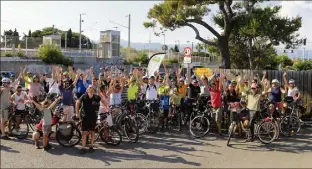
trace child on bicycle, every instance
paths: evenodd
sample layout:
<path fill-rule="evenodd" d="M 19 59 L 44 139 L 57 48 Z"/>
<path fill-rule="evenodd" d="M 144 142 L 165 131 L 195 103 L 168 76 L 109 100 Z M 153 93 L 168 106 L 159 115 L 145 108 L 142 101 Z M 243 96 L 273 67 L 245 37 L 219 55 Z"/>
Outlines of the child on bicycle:
<path fill-rule="evenodd" d="M 38 139 L 40 138 L 41 134 L 43 138 L 43 149 L 46 151 L 52 148 L 50 144 L 49 143 L 49 134 L 50 134 L 52 130 L 52 126 L 56 124 L 57 123 L 57 119 L 56 118 L 52 118 L 52 110 L 56 105 L 62 98 L 60 95 L 57 99 L 54 99 L 52 95 L 48 95 L 46 99 L 41 103 L 36 103 L 35 101 L 31 100 L 29 101 L 34 104 L 39 111 L 43 112 L 43 118 L 36 127 L 37 129 L 37 131 L 33 133 L 33 139 L 35 143 L 36 148 L 39 149 L 40 149 L 40 147 L 38 143 Z M 66 115 L 63 117 L 66 119 Z"/>
<path fill-rule="evenodd" d="M 175 88 L 174 90 L 173 88 L 173 93 L 170 97 L 170 102 L 171 108 L 176 108 L 176 109 L 180 108 L 180 107 L 182 100 L 185 96 L 183 94 L 179 93 L 177 88 Z M 171 111 L 172 113 L 172 110 Z"/>

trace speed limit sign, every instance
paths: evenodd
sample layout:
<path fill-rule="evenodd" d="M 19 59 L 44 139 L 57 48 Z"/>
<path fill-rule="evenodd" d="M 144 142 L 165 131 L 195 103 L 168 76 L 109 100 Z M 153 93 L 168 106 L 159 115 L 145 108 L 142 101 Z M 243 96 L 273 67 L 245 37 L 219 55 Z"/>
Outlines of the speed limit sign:
<path fill-rule="evenodd" d="M 185 47 L 183 51 L 184 59 L 184 63 L 187 63 L 185 64 L 190 63 L 191 63 L 191 61 L 192 49 L 189 47 Z"/>

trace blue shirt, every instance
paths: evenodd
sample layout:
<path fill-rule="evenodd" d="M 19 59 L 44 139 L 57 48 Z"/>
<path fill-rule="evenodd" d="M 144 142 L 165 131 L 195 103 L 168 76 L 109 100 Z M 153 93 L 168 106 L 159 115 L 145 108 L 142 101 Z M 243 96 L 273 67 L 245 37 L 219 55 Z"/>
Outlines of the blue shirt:
<path fill-rule="evenodd" d="M 165 110 L 169 110 L 170 105 L 170 101 L 168 100 L 170 100 L 170 96 L 160 96 L 160 107 Z"/>
<path fill-rule="evenodd" d="M 74 87 L 72 85 L 65 89 L 63 86 L 63 83 L 60 87 L 59 85 L 60 92 L 63 97 L 64 98 L 60 101 L 64 104 L 62 105 L 69 106 L 73 106 L 74 104 L 74 96 L 73 91 Z"/>
<path fill-rule="evenodd" d="M 86 88 L 84 84 L 83 85 L 83 80 L 79 79 L 77 82 L 76 86 L 77 92 L 78 93 L 85 93 L 86 92 Z M 87 83 L 91 83 L 88 81 L 87 79 Z"/>

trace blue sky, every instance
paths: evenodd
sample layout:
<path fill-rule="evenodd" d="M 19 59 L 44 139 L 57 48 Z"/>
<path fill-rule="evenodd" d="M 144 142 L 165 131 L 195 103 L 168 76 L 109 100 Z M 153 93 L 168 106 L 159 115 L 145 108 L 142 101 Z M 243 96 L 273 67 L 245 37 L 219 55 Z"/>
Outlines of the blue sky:
<path fill-rule="evenodd" d="M 143 22 L 147 20 L 146 16 L 149 9 L 155 4 L 159 3 L 161 1 L 95 1 L 91 2 L 87 1 L 7 1 L 1 1 L 1 34 L 4 30 L 17 28 L 21 36 L 24 31 L 27 35 L 29 29 L 34 30 L 49 26 L 55 25 L 55 27 L 63 30 L 67 30 L 71 27 L 74 32 L 79 32 L 79 13 L 87 13 L 83 18 L 82 30 L 88 28 L 84 33 L 93 40 L 99 40 L 99 31 L 109 29 L 113 29 L 117 26 L 119 31 L 121 31 L 121 38 L 127 41 L 128 37 L 127 29 L 109 22 L 110 20 L 127 26 L 128 22 L 126 15 L 131 14 L 131 41 L 144 43 L 148 42 L 149 34 L 152 30 L 145 29 L 143 26 Z M 284 16 L 295 16 L 299 15 L 303 17 L 303 25 L 300 31 L 301 36 L 306 37 L 312 42 L 312 35 L 310 32 L 312 29 L 311 15 L 312 17 L 312 1 L 277 1 L 275 2 L 269 2 L 269 4 L 281 4 L 283 7 L 281 13 Z M 197 42 L 194 38 L 195 34 L 191 28 L 180 28 L 173 32 L 166 32 L 166 44 L 175 44 L 175 40 L 179 40 L 182 45 L 189 41 Z M 199 27 L 202 37 L 212 37 L 211 33 L 202 28 Z M 152 32 L 151 41 L 156 42 L 163 43 L 164 39 L 163 37 L 155 37 Z M 209 16 L 204 19 L 214 27 Z M 212 6 L 212 13 L 216 12 L 217 6 Z M 312 44 L 310 45 L 312 50 Z"/>

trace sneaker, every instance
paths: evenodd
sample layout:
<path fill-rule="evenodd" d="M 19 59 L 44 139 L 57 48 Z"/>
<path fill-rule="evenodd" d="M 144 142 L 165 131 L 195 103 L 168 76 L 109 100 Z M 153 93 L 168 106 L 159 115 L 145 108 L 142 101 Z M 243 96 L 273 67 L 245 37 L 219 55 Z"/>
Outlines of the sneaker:
<path fill-rule="evenodd" d="M 1 135 L 1 139 L 6 140 L 12 140 L 6 135 L 2 136 Z"/>
<path fill-rule="evenodd" d="M 52 149 L 51 143 L 50 145 L 49 143 L 46 147 L 49 149 Z"/>
<path fill-rule="evenodd" d="M 48 151 L 50 149 L 46 146 L 44 146 L 43 149 L 43 151 Z"/>
<path fill-rule="evenodd" d="M 36 149 L 41 149 L 39 145 L 39 142 L 37 141 L 36 140 L 35 145 Z"/>
<path fill-rule="evenodd" d="M 89 152 L 91 153 L 95 152 L 94 148 L 93 147 L 89 147 Z"/>
<path fill-rule="evenodd" d="M 79 153 L 80 154 L 82 155 L 87 153 L 87 149 L 83 148 L 82 148 Z"/>

